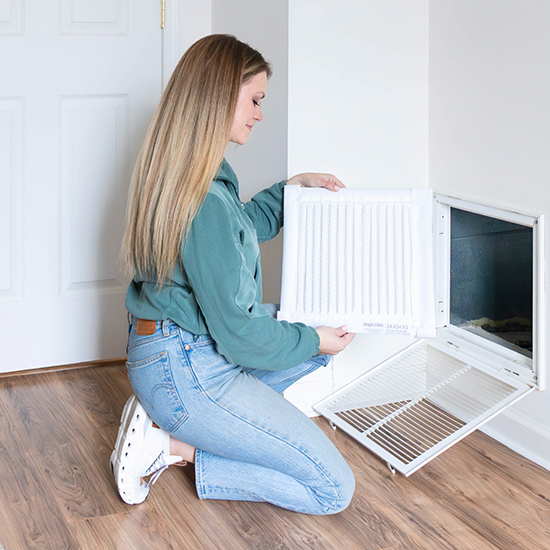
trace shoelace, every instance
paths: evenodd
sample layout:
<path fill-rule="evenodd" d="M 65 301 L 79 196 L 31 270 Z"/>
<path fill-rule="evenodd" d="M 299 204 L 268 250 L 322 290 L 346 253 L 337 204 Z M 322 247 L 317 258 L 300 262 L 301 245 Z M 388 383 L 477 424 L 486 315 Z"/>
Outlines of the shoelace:
<path fill-rule="evenodd" d="M 157 480 L 164 471 L 171 465 L 177 464 L 178 465 L 186 465 L 187 463 L 181 459 L 183 457 L 175 456 L 170 456 L 168 461 L 165 460 L 164 452 L 163 450 L 147 470 L 146 475 L 149 475 L 150 472 L 154 472 L 149 482 L 150 485 L 154 485 Z"/>
<path fill-rule="evenodd" d="M 157 480 L 160 476 L 168 467 L 169 466 L 165 464 L 165 465 L 161 467 L 154 473 L 149 482 L 150 485 L 154 485 Z"/>

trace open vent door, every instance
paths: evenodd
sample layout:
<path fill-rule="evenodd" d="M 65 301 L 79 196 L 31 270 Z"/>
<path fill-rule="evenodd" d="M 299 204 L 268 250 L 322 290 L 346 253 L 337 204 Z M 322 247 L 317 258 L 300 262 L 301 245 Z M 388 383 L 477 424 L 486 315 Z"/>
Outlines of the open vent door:
<path fill-rule="evenodd" d="M 433 207 L 433 191 L 429 189 L 344 189 L 336 193 L 315 189 L 302 189 L 294 186 L 285 188 L 285 232 L 280 319 L 312 325 L 348 326 L 351 332 L 408 335 L 424 338 L 312 407 L 385 460 L 390 466 L 408 476 L 535 388 L 537 381 L 530 359 L 512 349 L 450 325 L 448 308 L 450 279 L 443 271 L 450 271 L 450 245 L 441 246 L 443 241 L 450 242 L 450 225 L 437 227 L 437 239 L 434 238 L 434 211 L 439 219 L 450 218 L 450 210 L 442 213 L 441 206 Z M 445 327 L 436 329 L 436 308 L 438 320 L 446 319 Z M 445 257 L 434 261 L 434 247 Z M 438 277 L 434 284 L 434 266 Z"/>
<path fill-rule="evenodd" d="M 334 423 L 406 476 L 411 474 L 510 405 L 534 389 L 519 381 L 505 376 L 470 357 L 455 351 L 453 346 L 442 345 L 438 339 L 432 342 L 420 341 L 390 360 L 370 371 L 328 398 L 315 405 L 314 409 Z"/>

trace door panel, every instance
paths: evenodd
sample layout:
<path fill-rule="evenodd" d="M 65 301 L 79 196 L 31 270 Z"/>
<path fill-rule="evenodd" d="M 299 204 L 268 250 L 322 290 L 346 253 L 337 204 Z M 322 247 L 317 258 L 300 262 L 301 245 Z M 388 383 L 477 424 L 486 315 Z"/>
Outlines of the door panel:
<path fill-rule="evenodd" d="M 148 0 L 61 0 L 28 0 L 24 2 L 0 0 L 0 271 L 0 328 L 3 352 L 0 361 L 0 372 L 5 372 L 124 356 L 127 330 L 124 301 L 127 282 L 119 273 L 117 258 L 124 225 L 126 197 L 132 169 L 148 125 L 161 94 L 161 40 L 159 3 Z"/>

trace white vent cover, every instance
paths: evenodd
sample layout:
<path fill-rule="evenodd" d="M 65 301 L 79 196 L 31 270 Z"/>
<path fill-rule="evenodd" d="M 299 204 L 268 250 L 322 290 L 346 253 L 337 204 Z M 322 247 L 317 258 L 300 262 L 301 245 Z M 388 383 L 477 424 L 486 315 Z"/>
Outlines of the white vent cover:
<path fill-rule="evenodd" d="M 315 410 L 329 419 L 399 471 L 408 476 L 439 454 L 535 388 L 499 373 L 474 359 L 456 351 L 454 347 L 436 340 L 429 343 L 420 341 L 314 406 Z"/>
<path fill-rule="evenodd" d="M 285 186 L 285 228 L 281 306 L 278 319 L 293 322 L 300 321 L 312 326 L 328 325 L 334 327 L 346 324 L 351 332 L 406 335 L 424 337 L 435 337 L 435 305 L 433 277 L 432 220 L 432 191 L 427 189 L 342 189 L 336 193 L 321 189 L 308 189 L 297 186 Z"/>

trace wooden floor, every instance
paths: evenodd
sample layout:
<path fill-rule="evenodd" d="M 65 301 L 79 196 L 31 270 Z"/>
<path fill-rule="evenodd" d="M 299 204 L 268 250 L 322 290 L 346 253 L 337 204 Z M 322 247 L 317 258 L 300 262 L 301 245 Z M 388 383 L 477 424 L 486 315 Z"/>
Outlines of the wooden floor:
<path fill-rule="evenodd" d="M 127 506 L 119 499 L 108 463 L 123 406 L 131 391 L 123 365 L 0 378 L 0 547 L 5 550 L 118 549 L 208 549 L 296 549 L 441 550 L 492 549 L 529 550 L 550 549 L 550 473 L 478 432 L 473 434 L 409 478 L 391 474 L 385 464 L 339 430 L 334 433 L 323 419 L 315 419 L 346 457 L 357 478 L 357 490 L 350 507 L 340 514 L 326 517 L 307 516 L 282 510 L 267 504 L 198 500 L 192 484 L 179 468 L 171 468 L 161 476 L 144 505 Z"/>

